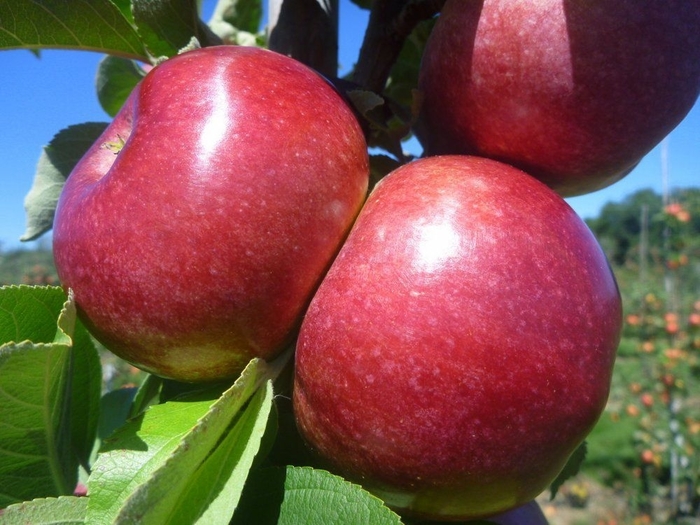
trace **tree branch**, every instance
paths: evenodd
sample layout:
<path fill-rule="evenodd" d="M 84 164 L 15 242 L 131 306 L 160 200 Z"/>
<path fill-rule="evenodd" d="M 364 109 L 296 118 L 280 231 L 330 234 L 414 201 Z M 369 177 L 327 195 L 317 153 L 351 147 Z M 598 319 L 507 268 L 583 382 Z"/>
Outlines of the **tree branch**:
<path fill-rule="evenodd" d="M 269 45 L 270 49 L 292 57 L 309 66 L 327 76 L 333 77 L 337 76 L 338 37 L 338 0 L 269 0 L 270 23 L 269 30 Z"/>
<path fill-rule="evenodd" d="M 401 50 L 406 39 L 417 24 L 438 14 L 446 0 L 374 0 L 367 29 L 353 77 L 354 81 L 369 90 L 381 93 L 385 86 L 391 70 Z"/>

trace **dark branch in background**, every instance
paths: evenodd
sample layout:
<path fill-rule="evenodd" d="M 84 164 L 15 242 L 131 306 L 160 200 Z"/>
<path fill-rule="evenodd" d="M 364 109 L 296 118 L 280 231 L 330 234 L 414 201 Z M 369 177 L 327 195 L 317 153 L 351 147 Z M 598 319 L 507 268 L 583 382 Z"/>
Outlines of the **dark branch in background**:
<path fill-rule="evenodd" d="M 337 76 L 338 39 L 338 0 L 269 0 L 270 25 L 269 44 L 270 49 L 294 58 L 327 76 L 332 77 Z"/>
<path fill-rule="evenodd" d="M 406 39 L 417 24 L 438 14 L 446 0 L 374 0 L 372 7 L 368 26 L 353 77 L 353 81 L 371 91 L 381 93 L 385 86 L 392 67 L 396 61 Z"/>

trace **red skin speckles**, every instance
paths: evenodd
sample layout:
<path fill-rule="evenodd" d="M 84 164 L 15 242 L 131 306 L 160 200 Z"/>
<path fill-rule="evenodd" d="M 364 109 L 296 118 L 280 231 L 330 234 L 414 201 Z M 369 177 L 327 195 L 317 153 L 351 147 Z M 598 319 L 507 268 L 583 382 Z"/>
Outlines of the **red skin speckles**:
<path fill-rule="evenodd" d="M 424 95 L 419 131 L 429 154 L 476 154 L 513 164 L 544 181 L 562 195 L 571 196 L 591 192 L 614 183 L 625 175 L 686 116 L 700 94 L 700 5 L 686 0 L 604 0 L 580 1 L 556 0 L 447 0 L 427 46 L 421 67 L 420 87 Z"/>
<path fill-rule="evenodd" d="M 54 227 L 54 255 L 62 285 L 73 290 L 81 317 L 96 337 L 117 355 L 155 374 L 186 381 L 209 381 L 235 376 L 252 357 L 272 358 L 293 339 L 302 315 L 316 287 L 344 239 L 365 198 L 369 172 L 365 138 L 350 109 L 330 85 L 316 73 L 290 58 L 265 50 L 222 45 L 182 54 L 155 67 L 134 91 L 119 114 L 70 175 L 59 202 Z"/>
<path fill-rule="evenodd" d="M 622 319 L 619 291 L 605 256 L 585 224 L 561 198 L 540 182 L 509 166 L 479 157 L 445 157 L 418 160 L 397 170 L 385 178 L 371 194 L 348 239 L 312 301 L 300 331 L 297 348 L 294 405 L 300 432 L 329 466 L 378 494 L 399 511 L 426 517 L 462 519 L 486 516 L 524 504 L 545 489 L 594 425 L 606 403 Z"/>

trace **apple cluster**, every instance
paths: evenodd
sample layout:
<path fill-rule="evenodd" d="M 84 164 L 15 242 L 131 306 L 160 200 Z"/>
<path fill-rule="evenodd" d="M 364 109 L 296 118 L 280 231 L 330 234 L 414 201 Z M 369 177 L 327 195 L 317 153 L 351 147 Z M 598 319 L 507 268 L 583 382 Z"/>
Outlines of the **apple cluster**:
<path fill-rule="evenodd" d="M 54 255 L 61 283 L 74 294 L 81 318 L 98 340 L 114 353 L 149 372 L 181 381 L 195 382 L 231 379 L 254 357 L 272 359 L 296 339 L 293 403 L 298 430 L 327 467 L 361 484 L 399 512 L 430 519 L 457 520 L 490 516 L 527 504 L 553 481 L 596 422 L 606 404 L 622 320 L 621 296 L 606 257 L 588 228 L 561 197 L 596 190 L 624 176 L 689 110 L 700 92 L 700 9 L 685 0 L 571 2 L 560 0 L 488 0 L 481 2 L 448 0 L 431 36 L 421 67 L 423 106 L 416 129 L 428 154 L 391 172 L 367 195 L 369 168 L 367 147 L 360 125 L 345 99 L 317 73 L 292 59 L 266 50 L 225 45 L 186 52 L 155 66 L 133 92 L 118 115 L 72 172 L 61 195 L 54 224 Z"/>
<path fill-rule="evenodd" d="M 621 326 L 621 302 L 613 274 L 595 238 L 562 198 L 594 191 L 621 179 L 686 115 L 700 94 L 700 8 L 684 1 L 638 3 L 624 0 L 588 2 L 505 0 L 474 2 L 447 0 L 428 42 L 420 69 L 422 108 L 416 130 L 426 148 L 426 157 L 402 167 L 384 178 L 369 196 L 351 232 L 306 313 L 297 342 L 294 406 L 300 432 L 331 468 L 359 482 L 400 512 L 423 518 L 453 520 L 487 517 L 522 505 L 545 490 L 595 424 L 606 403 Z"/>

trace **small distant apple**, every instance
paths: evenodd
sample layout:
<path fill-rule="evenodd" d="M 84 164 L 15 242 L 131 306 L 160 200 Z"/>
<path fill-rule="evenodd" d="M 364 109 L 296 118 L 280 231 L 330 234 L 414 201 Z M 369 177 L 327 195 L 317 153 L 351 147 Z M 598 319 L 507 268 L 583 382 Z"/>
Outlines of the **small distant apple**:
<path fill-rule="evenodd" d="M 319 75 L 293 59 L 266 50 L 233 46 L 217 46 L 184 53 L 154 67 L 136 88 L 118 115 L 71 173 L 61 195 L 55 217 L 53 242 L 56 267 L 63 287 L 73 290 L 80 316 L 97 339 L 111 351 L 146 371 L 182 381 L 211 381 L 235 376 L 252 357 L 272 358 L 292 341 L 308 302 L 345 237 L 366 196 L 369 169 L 366 144 L 359 124 L 341 96 Z"/>
<path fill-rule="evenodd" d="M 541 179 L 565 197 L 596 191 L 622 178 L 685 117 L 700 95 L 700 2 L 684 0 L 595 0 L 586 2 L 565 0 L 447 0 L 424 52 L 419 83 L 424 96 L 419 131 L 428 154 L 476 154 L 508 162 Z"/>
<path fill-rule="evenodd" d="M 413 161 L 390 174 L 372 191 L 348 238 L 313 299 L 303 321 L 297 344 L 293 404 L 299 432 L 328 468 L 364 486 L 399 512 L 428 519 L 463 520 L 490 516 L 526 504 L 548 487 L 592 428 L 605 407 L 622 323 L 621 302 L 617 284 L 604 254 L 590 230 L 561 197 L 531 176 L 501 162 L 475 157 L 445 156 Z"/>

